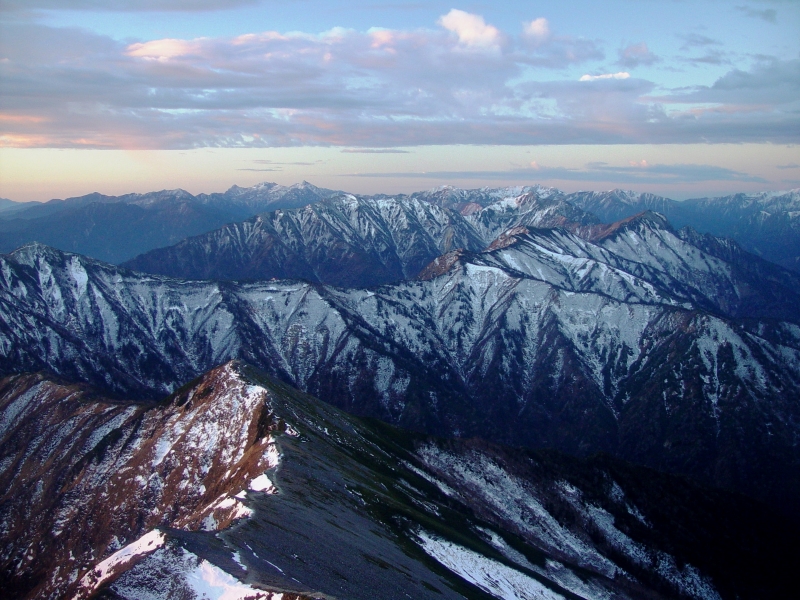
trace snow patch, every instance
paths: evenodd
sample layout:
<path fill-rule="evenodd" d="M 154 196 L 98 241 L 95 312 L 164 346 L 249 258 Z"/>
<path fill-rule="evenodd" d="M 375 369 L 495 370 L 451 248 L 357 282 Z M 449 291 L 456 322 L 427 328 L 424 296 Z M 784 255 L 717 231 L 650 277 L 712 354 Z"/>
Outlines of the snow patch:
<path fill-rule="evenodd" d="M 251 481 L 248 488 L 253 491 L 262 492 L 273 494 L 277 493 L 277 489 L 273 483 L 266 474 L 262 474 Z"/>
<path fill-rule="evenodd" d="M 153 530 L 110 556 L 99 564 L 82 578 L 80 585 L 82 589 L 90 593 L 97 589 L 106 581 L 125 567 L 135 559 L 153 552 L 164 545 L 165 537 L 161 531 Z"/>
<path fill-rule="evenodd" d="M 539 581 L 523 573 L 468 549 L 421 530 L 417 534 L 418 541 L 423 550 L 453 572 L 490 595 L 503 600 L 564 600 L 564 596 L 555 592 Z"/>
<path fill-rule="evenodd" d="M 282 600 L 285 594 L 257 589 L 241 582 L 231 575 L 208 561 L 180 547 L 164 547 L 151 555 L 128 572 L 122 575 L 112 586 L 112 590 L 123 598 L 134 600 L 171 600 L 177 597 L 197 598 L 199 600 Z"/>

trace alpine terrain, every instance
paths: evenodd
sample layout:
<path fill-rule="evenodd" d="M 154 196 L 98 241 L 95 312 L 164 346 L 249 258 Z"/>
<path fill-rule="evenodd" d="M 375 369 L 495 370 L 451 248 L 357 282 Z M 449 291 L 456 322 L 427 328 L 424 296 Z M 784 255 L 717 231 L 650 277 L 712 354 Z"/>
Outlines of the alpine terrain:
<path fill-rule="evenodd" d="M 17 598 L 164 598 L 291 599 L 477 598 L 567 599 L 584 598 L 700 598 L 773 597 L 788 585 L 796 564 L 781 548 L 797 535 L 756 503 L 605 457 L 582 461 L 557 454 L 506 449 L 487 442 L 435 439 L 360 420 L 273 380 L 240 362 L 215 368 L 155 405 L 112 401 L 81 385 L 67 384 L 39 375 L 17 375 L 0 381 L 3 482 L 1 555 L 3 590 Z"/>
<path fill-rule="evenodd" d="M 38 203 L 0 203 L 0 252 L 7 252 L 27 243 L 37 241 L 68 251 L 76 252 L 114 263 L 121 262 L 151 249 L 175 243 L 188 236 L 196 235 L 268 210 L 299 207 L 337 194 L 304 182 L 288 187 L 266 182 L 249 188 L 232 187 L 224 193 L 193 195 L 181 189 L 119 196 L 107 196 L 97 193 L 75 198 Z"/>
<path fill-rule="evenodd" d="M 116 198 L 94 196 L 1 211 L 0 229 L 59 232 L 121 252 L 105 260 L 31 241 L 0 257 L 0 586 L 14 598 L 203 598 L 227 599 L 563 598 L 782 598 L 800 564 L 797 545 L 800 480 L 800 274 L 747 251 L 746 245 L 683 225 L 669 199 L 618 192 L 568 194 L 542 186 L 472 190 L 444 187 L 407 196 L 356 196 L 303 184 L 286 188 L 269 184 L 208 196 L 176 191 Z M 728 207 L 737 224 L 740 204 L 787 215 L 793 198 L 766 195 L 680 205 Z M 56 224 L 84 223 L 73 232 Z"/>
<path fill-rule="evenodd" d="M 568 195 L 566 199 L 575 206 L 594 214 L 606 223 L 632 216 L 644 210 L 652 210 L 663 214 L 677 227 L 688 225 L 702 232 L 733 239 L 748 251 L 800 273 L 800 188 L 788 191 L 751 194 L 741 194 L 712 198 L 701 198 L 677 201 L 648 194 L 638 194 L 629 191 L 615 190 L 607 192 L 579 192 Z"/>

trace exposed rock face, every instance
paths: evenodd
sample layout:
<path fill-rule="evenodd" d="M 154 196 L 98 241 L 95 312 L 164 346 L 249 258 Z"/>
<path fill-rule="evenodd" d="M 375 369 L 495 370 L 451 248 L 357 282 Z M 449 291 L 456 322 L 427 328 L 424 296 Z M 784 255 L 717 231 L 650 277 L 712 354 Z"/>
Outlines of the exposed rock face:
<path fill-rule="evenodd" d="M 189 282 L 139 275 L 39 246 L 30 246 L 2 259 L 0 344 L 6 357 L 5 372 L 49 368 L 63 376 L 90 382 L 121 393 L 163 393 L 228 358 L 241 357 L 337 406 L 414 429 L 449 435 L 481 435 L 509 444 L 557 448 L 579 454 L 603 451 L 754 495 L 786 509 L 800 496 L 796 439 L 800 427 L 800 329 L 797 324 L 798 286 L 783 286 L 797 277 L 782 270 L 781 277 L 760 279 L 758 285 L 740 277 L 741 270 L 684 239 L 651 215 L 623 224 L 594 243 L 560 230 L 534 230 L 516 234 L 513 242 L 486 253 L 461 255 L 436 277 L 370 290 L 344 290 L 291 282 L 235 284 Z"/>
<path fill-rule="evenodd" d="M 0 381 L 0 465 L 0 485 L 4 491 L 0 499 L 2 570 L 14 597 L 43 598 L 89 593 L 97 579 L 90 569 L 99 559 L 156 527 L 216 530 L 251 512 L 235 497 L 278 461 L 272 434 L 286 428 L 284 423 L 273 416 L 267 390 L 241 380 L 233 364 L 217 368 L 158 405 L 114 404 L 96 398 L 82 386 L 58 384 L 39 375 L 15 375 Z"/>
<path fill-rule="evenodd" d="M 336 597 L 357 600 L 389 600 L 407 595 L 416 598 L 699 598 L 774 597 L 790 583 L 798 565 L 797 556 L 785 550 L 799 534 L 794 527 L 775 518 L 758 503 L 604 457 L 582 460 L 558 454 L 506 449 L 485 441 L 441 440 L 398 430 L 375 421 L 365 422 L 277 382 L 239 362 L 214 369 L 158 406 L 115 405 L 84 388 L 61 385 L 36 374 L 11 377 L 0 383 L 0 421 L 3 427 L 2 478 L 13 483 L 1 502 L 4 529 L 0 533 L 3 561 L 0 584 L 16 598 L 99 597 L 131 600 L 205 597 L 229 600 L 301 600 Z"/>

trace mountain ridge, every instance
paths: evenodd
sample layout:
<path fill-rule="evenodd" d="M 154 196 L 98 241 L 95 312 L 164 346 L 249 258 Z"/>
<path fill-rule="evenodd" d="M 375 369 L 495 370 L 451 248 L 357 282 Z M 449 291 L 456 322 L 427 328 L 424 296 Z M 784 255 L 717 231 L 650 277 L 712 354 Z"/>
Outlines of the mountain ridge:
<path fill-rule="evenodd" d="M 772 596 L 790 577 L 798 558 L 781 550 L 795 533 L 757 503 L 606 457 L 575 459 L 556 453 L 510 449 L 482 440 L 446 440 L 409 433 L 378 422 L 360 420 L 275 381 L 245 363 L 233 362 L 216 368 L 182 387 L 168 401 L 148 409 L 117 403 L 110 413 L 103 397 L 86 398 L 87 389 L 65 388 L 41 375 L 19 375 L 0 382 L 15 389 L 0 402 L 1 438 L 10 436 L 7 416 L 26 403 L 11 429 L 32 432 L 44 441 L 24 454 L 16 469 L 0 469 L 0 477 L 13 473 L 17 487 L 35 489 L 41 481 L 51 492 L 8 495 L 0 506 L 4 516 L 0 542 L 4 590 L 17 589 L 21 598 L 73 595 L 138 600 L 224 591 L 233 598 L 266 600 L 340 597 L 381 600 L 412 592 L 418 598 L 532 598 L 554 600 L 585 598 L 732 598 L 760 593 Z M 221 417 L 236 420 L 228 428 L 217 428 L 216 453 L 206 473 L 192 440 Z M 80 504 L 79 518 L 109 522 L 104 529 L 85 528 L 70 535 L 42 536 Z M 63 486 L 56 470 L 43 477 L 21 465 L 55 461 L 65 461 L 77 483 Z M 79 428 L 75 414 L 105 418 L 106 427 Z M 170 494 L 182 489 L 195 503 L 174 508 Z M 222 455 L 246 449 L 238 473 Z M 17 511 L 33 511 L 39 519 L 6 519 Z M 106 492 L 117 489 L 126 494 L 109 507 Z M 149 480 L 135 476 L 152 461 L 156 466 Z M 71 453 L 48 441 L 54 436 L 75 448 Z M 60 507 L 60 512 L 38 511 L 41 501 Z M 3 444 L 0 465 L 7 465 L 10 446 Z M 190 486 L 172 486 L 182 472 Z M 165 477 L 164 486 L 150 485 L 154 476 Z M 11 536 L 7 526 L 28 528 Z M 727 544 L 716 543 L 724 530 Z"/>
<path fill-rule="evenodd" d="M 621 268 L 631 247 L 609 238 L 617 254 L 561 230 L 538 230 L 537 237 L 486 254 L 462 255 L 460 265 L 426 281 L 409 281 L 372 289 L 342 289 L 300 282 L 282 281 L 241 284 L 185 281 L 143 275 L 35 245 L 0 259 L 0 343 L 7 358 L 3 373 L 44 368 L 121 393 L 160 394 L 234 356 L 265 368 L 274 376 L 359 415 L 378 417 L 411 429 L 458 436 L 486 435 L 506 444 L 555 447 L 577 455 L 602 450 L 661 469 L 688 474 L 786 506 L 800 490 L 794 441 L 800 422 L 796 400 L 800 384 L 800 336 L 796 303 L 788 302 L 783 321 L 762 313 L 758 302 L 716 307 L 715 311 L 737 310 L 743 317 L 719 316 L 700 309 L 692 298 L 709 285 L 679 289 L 668 283 L 684 276 L 682 269 L 664 271 L 663 253 L 643 254 L 644 243 L 684 242 L 671 231 L 647 229 L 648 235 L 636 237 L 636 253 L 652 262 L 635 275 Z M 677 245 L 672 251 L 702 258 L 697 248 Z M 709 258 L 690 263 L 706 269 Z M 730 285 L 729 272 L 716 285 Z"/>
<path fill-rule="evenodd" d="M 303 183 L 287 187 L 271 184 L 262 184 L 248 188 L 231 188 L 226 193 L 193 195 L 182 189 L 111 196 L 95 193 L 79 197 L 33 204 L 0 212 L 0 251 L 9 251 L 34 240 L 110 262 L 119 263 L 150 249 L 175 243 L 189 236 L 212 230 L 233 221 L 237 221 L 268 209 L 301 206 L 339 193 Z"/>
<path fill-rule="evenodd" d="M 10 251 L 30 241 L 38 240 L 68 251 L 74 251 L 117 263 L 133 258 L 137 255 L 266 211 L 300 207 L 345 193 L 316 187 L 306 182 L 287 187 L 265 182 L 248 188 L 232 186 L 226 192 L 192 195 L 181 189 L 113 197 L 96 193 L 70 199 L 33 203 L 0 211 L 0 251 Z M 748 251 L 795 271 L 800 260 L 800 224 L 799 191 L 768 192 L 676 201 L 651 194 L 620 190 L 569 193 L 539 185 L 465 190 L 448 185 L 413 194 L 360 196 L 376 200 L 393 198 L 405 201 L 419 200 L 472 217 L 504 199 L 529 195 L 554 204 L 563 204 L 597 215 L 599 222 L 612 223 L 646 210 L 662 213 L 678 228 L 690 226 L 699 231 L 736 240 Z M 159 219 L 154 216 L 160 211 L 162 217 L 173 221 L 174 232 L 162 232 L 156 240 L 137 241 L 148 228 L 159 228 Z M 97 229 L 84 231 L 81 222 L 92 222 L 91 205 L 100 203 L 108 214 Z M 491 240 L 512 225 L 508 222 L 498 224 L 495 230 L 482 232 L 482 236 Z M 122 253 L 111 250 L 113 237 L 123 241 L 131 247 Z M 560 208 L 566 219 L 558 225 L 567 226 L 581 219 Z M 59 229 L 59 216 L 63 211 L 68 217 L 63 226 L 71 233 L 65 237 Z M 183 222 L 176 221 L 175 203 L 183 205 Z M 104 228 L 117 226 L 113 235 L 105 235 Z M 118 229 L 127 219 L 132 225 Z"/>

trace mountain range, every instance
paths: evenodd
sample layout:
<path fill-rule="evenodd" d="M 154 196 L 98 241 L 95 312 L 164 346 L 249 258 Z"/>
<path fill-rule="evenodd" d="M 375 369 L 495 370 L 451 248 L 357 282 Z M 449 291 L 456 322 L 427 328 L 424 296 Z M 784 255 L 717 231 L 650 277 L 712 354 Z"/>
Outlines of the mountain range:
<path fill-rule="evenodd" d="M 781 598 L 800 562 L 795 546 L 800 485 L 800 274 L 757 256 L 730 239 L 675 225 L 670 200 L 616 192 L 568 196 L 541 186 L 472 190 L 445 187 L 408 196 L 359 196 L 299 185 L 287 189 L 269 184 L 210 197 L 169 192 L 97 201 L 96 196 L 12 211 L 14 223 L 69 222 L 108 207 L 157 214 L 171 206 L 242 212 L 229 224 L 115 264 L 33 242 L 0 257 L 0 436 L 0 584 L 15 597 L 26 598 L 387 598 Z M 775 196 L 778 208 L 790 214 L 792 199 Z"/>
<path fill-rule="evenodd" d="M 375 417 L 415 430 L 450 436 L 484 436 L 506 444 L 556 448 L 581 455 L 601 450 L 660 469 L 681 473 L 753 495 L 788 511 L 800 496 L 796 438 L 800 421 L 800 277 L 720 241 L 688 231 L 675 232 L 661 216 L 648 214 L 601 229 L 592 242 L 563 229 L 513 228 L 483 252 L 453 251 L 435 260 L 419 278 L 371 289 L 345 289 L 298 281 L 240 283 L 189 281 L 142 274 L 38 245 L 27 246 L 0 259 L 0 306 L 4 315 L 0 330 L 4 374 L 44 369 L 121 394 L 157 397 L 230 358 L 242 358 L 280 379 L 354 413 Z"/>
<path fill-rule="evenodd" d="M 639 194 L 617 190 L 606 192 L 580 192 L 569 195 L 569 201 L 576 206 L 594 214 L 605 222 L 613 222 L 636 214 L 645 210 L 653 210 L 665 215 L 675 227 L 690 226 L 699 231 L 729 238 L 737 242 L 748 251 L 787 268 L 800 272 L 800 190 L 796 189 L 785 192 L 771 192 L 751 194 L 737 194 L 721 197 L 692 199 L 684 201 L 676 201 L 650 194 Z"/>
<path fill-rule="evenodd" d="M 299 278 L 344 287 L 367 287 L 413 278 L 436 257 L 458 248 L 473 251 L 483 250 L 502 232 L 513 226 L 568 227 L 598 223 L 597 219 L 560 199 L 528 191 L 513 198 L 498 194 L 495 201 L 464 216 L 450 206 L 441 206 L 427 198 L 361 198 L 351 195 L 340 195 L 299 209 L 266 213 L 181 242 L 174 246 L 153 250 L 122 264 L 134 270 L 183 278 L 231 280 L 240 279 Z"/>
<path fill-rule="evenodd" d="M 304 182 L 288 187 L 266 182 L 246 189 L 234 185 L 224 193 L 192 195 L 181 189 L 113 197 L 95 194 L 43 203 L 0 202 L 0 252 L 7 252 L 33 241 L 118 264 L 154 249 L 172 245 L 186 238 L 208 232 L 233 223 L 240 229 L 255 229 L 257 235 L 265 235 L 260 229 L 267 223 L 237 223 L 256 215 L 280 209 L 298 208 L 338 196 L 351 196 L 344 192 L 324 189 Z M 383 194 L 358 197 L 377 201 L 392 198 L 403 201 L 421 201 L 468 216 L 481 211 L 485 219 L 492 213 L 481 210 L 493 204 L 499 210 L 503 201 L 531 193 L 540 199 L 547 198 L 569 222 L 591 219 L 609 224 L 648 210 L 664 214 L 675 228 L 689 226 L 703 233 L 726 237 L 738 242 L 745 250 L 800 273 L 800 190 L 726 196 L 676 201 L 655 195 L 619 190 L 565 193 L 556 189 L 537 185 L 499 188 L 463 189 L 445 186 L 409 195 L 388 196 Z M 494 239 L 501 231 L 480 231 L 481 238 Z M 492 214 L 493 226 L 497 228 L 502 220 Z M 209 270 L 210 265 L 197 265 L 197 271 Z M 508 212 L 507 217 L 512 221 L 517 216 Z M 480 222 L 476 219 L 472 223 L 480 229 Z M 592 216 L 581 215 L 581 209 Z"/>
<path fill-rule="evenodd" d="M 76 252 L 114 263 L 121 262 L 151 249 L 176 243 L 188 236 L 196 235 L 268 210 L 297 207 L 326 198 L 335 193 L 304 182 L 288 187 L 266 182 L 249 188 L 232 187 L 224 193 L 193 195 L 181 189 L 119 196 L 107 196 L 96 193 L 64 200 L 54 200 L 44 203 L 8 203 L 0 206 L 0 252 L 7 252 L 32 241 L 37 241 L 68 251 Z"/>
<path fill-rule="evenodd" d="M 358 419 L 273 380 L 245 364 L 234 362 L 213 369 L 154 406 L 112 401 L 82 385 L 68 384 L 40 375 L 19 375 L 0 380 L 0 461 L 13 466 L 3 473 L 1 575 L 4 592 L 16 598 L 213 598 L 262 600 L 342 598 L 377 600 L 398 598 L 621 599 L 778 597 L 792 582 L 797 560 L 783 549 L 793 544 L 798 532 L 752 501 L 606 457 L 581 460 L 556 453 L 513 450 L 480 440 L 442 440 Z"/>

